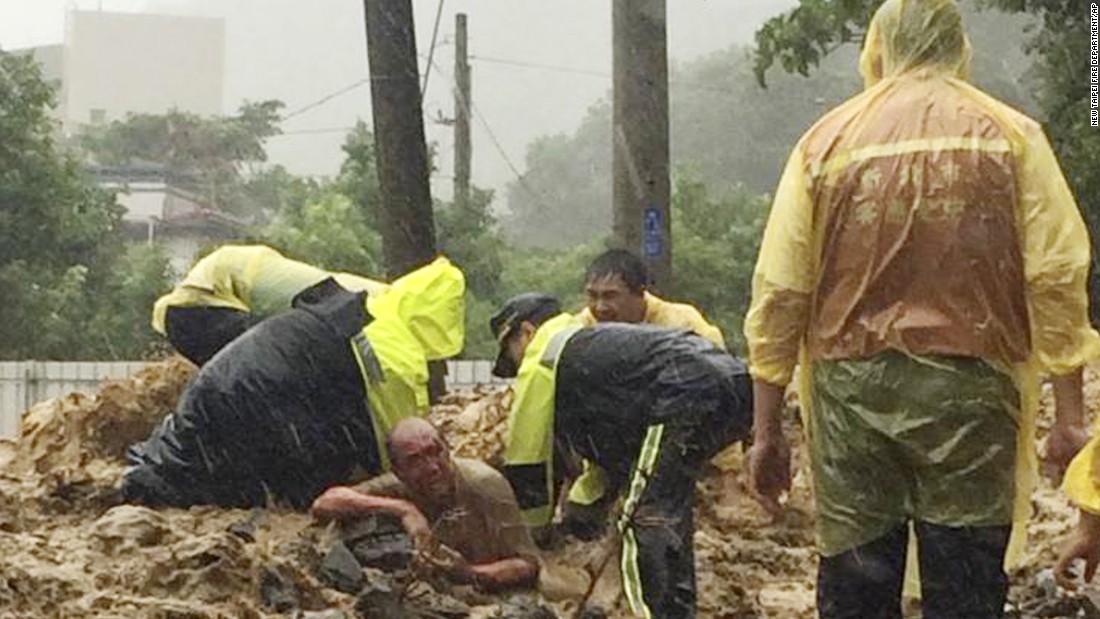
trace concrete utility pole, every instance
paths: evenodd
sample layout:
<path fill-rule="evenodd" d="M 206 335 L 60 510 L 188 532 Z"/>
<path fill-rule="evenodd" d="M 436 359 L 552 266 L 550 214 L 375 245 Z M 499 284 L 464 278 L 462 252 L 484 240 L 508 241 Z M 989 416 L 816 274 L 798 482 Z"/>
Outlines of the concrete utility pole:
<path fill-rule="evenodd" d="M 387 275 L 393 279 L 431 261 L 436 254 L 434 225 L 429 177 L 411 0 L 364 0 L 368 57 L 370 70 L 374 136 L 378 172 L 382 197 L 382 220 L 383 254 Z"/>
<path fill-rule="evenodd" d="M 461 211 L 468 207 L 470 192 L 471 158 L 472 151 L 470 130 L 471 76 L 467 53 L 467 15 L 459 12 L 456 16 L 456 49 L 454 74 L 456 83 L 454 109 L 455 120 L 454 129 L 454 206 Z"/>
<path fill-rule="evenodd" d="M 666 21 L 666 0 L 613 0 L 613 180 L 614 238 L 617 246 L 637 252 L 648 265 L 654 289 L 666 289 L 672 283 L 671 260 L 668 97 Z"/>

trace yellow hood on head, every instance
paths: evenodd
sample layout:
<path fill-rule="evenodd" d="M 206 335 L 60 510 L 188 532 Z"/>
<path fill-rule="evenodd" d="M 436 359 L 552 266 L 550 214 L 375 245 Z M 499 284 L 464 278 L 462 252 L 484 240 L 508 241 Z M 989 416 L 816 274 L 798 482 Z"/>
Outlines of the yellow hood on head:
<path fill-rule="evenodd" d="M 443 359 L 457 355 L 464 348 L 465 322 L 465 281 L 463 273 L 445 257 L 439 257 L 430 264 L 398 278 L 384 292 L 368 297 L 367 310 L 376 318 L 395 316 L 406 326 L 420 344 L 429 360 Z"/>
<path fill-rule="evenodd" d="M 961 79 L 968 79 L 971 49 L 962 24 L 961 15 L 955 0 L 887 0 L 876 12 L 868 28 L 860 58 L 860 71 L 867 89 L 885 79 L 923 68 L 948 73 Z"/>

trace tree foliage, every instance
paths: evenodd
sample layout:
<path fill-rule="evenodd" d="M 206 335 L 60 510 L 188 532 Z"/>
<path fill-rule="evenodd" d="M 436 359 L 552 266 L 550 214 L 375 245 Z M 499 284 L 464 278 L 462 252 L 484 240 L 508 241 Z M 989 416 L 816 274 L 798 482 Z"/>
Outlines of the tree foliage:
<path fill-rule="evenodd" d="M 301 206 L 281 212 L 264 229 L 261 236 L 263 241 L 292 257 L 327 269 L 346 271 L 376 278 L 382 273 L 381 250 L 381 238 L 378 232 L 368 225 L 362 211 L 348 198 L 329 187 Z"/>
<path fill-rule="evenodd" d="M 109 193 L 86 181 L 77 159 L 61 149 L 54 139 L 54 126 L 48 111 L 54 104 L 53 89 L 43 81 L 36 63 L 29 57 L 0 52 L 0 267 L 20 260 L 30 269 L 58 270 L 77 263 L 89 264 L 98 256 L 100 241 L 117 227 L 122 212 Z"/>
<path fill-rule="evenodd" d="M 800 135 L 824 112 L 861 90 L 856 45 L 841 45 L 838 38 L 821 39 L 840 18 L 817 19 L 822 12 L 837 3 L 856 16 L 867 6 L 849 1 L 807 0 L 796 17 L 769 22 L 775 42 L 761 45 L 754 59 L 752 50 L 736 46 L 672 68 L 670 72 L 670 114 L 672 166 L 693 168 L 711 192 L 724 193 L 742 186 L 754 195 L 773 191 L 788 154 Z M 525 175 L 507 189 L 508 213 L 501 222 L 507 238 L 518 245 L 561 248 L 598 239 L 611 232 L 612 117 L 610 104 L 604 100 L 592 106 L 575 133 L 541 137 L 528 146 Z M 980 86 L 1024 110 L 1035 110 L 1033 93 L 1023 78 L 1030 61 L 1018 39 L 1005 33 L 1021 33 L 1024 20 L 992 12 L 967 12 L 976 49 L 975 64 Z M 805 76 L 772 69 L 768 74 L 768 88 L 762 88 L 757 79 L 760 50 L 778 50 L 781 43 L 796 48 L 805 62 L 791 67 L 805 69 Z M 846 26 L 849 38 L 856 41 L 863 27 L 853 22 Z M 812 61 L 820 63 L 816 71 L 808 72 Z M 809 30 L 803 37 L 797 28 Z"/>
<path fill-rule="evenodd" d="M 125 120 L 85 127 L 79 142 L 97 162 L 105 166 L 122 167 L 154 164 L 163 169 L 168 181 L 174 185 L 202 196 L 213 205 L 228 212 L 259 219 L 264 215 L 264 205 L 251 199 L 245 185 L 246 166 L 266 161 L 265 140 L 279 133 L 279 112 L 284 105 L 278 101 L 245 102 L 235 115 L 227 117 L 205 117 L 174 109 L 164 114 L 129 114 Z"/>
<path fill-rule="evenodd" d="M 78 159 L 57 144 L 48 110 L 54 103 L 54 95 L 30 57 L 0 53 L 0 289 L 6 291 L 0 309 L 0 358 L 73 359 L 134 357 L 140 355 L 153 342 L 147 311 L 166 278 L 167 261 L 153 249 L 125 250 L 117 231 L 122 211 L 111 194 L 97 187 L 81 170 Z"/>
<path fill-rule="evenodd" d="M 704 311 L 710 320 L 722 328 L 729 350 L 745 354 L 742 325 L 751 295 L 751 278 L 769 207 L 768 196 L 754 195 L 742 186 L 716 195 L 702 181 L 697 173 L 683 170 L 676 179 L 673 197 L 673 257 L 674 287 L 671 292 L 673 298 L 690 301 Z"/>

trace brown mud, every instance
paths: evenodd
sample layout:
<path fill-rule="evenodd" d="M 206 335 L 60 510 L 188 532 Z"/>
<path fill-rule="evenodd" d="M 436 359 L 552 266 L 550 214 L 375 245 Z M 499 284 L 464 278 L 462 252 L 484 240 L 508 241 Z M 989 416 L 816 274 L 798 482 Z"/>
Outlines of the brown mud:
<path fill-rule="evenodd" d="M 336 590 L 322 578 L 321 564 L 336 536 L 333 530 L 313 524 L 308 516 L 276 508 L 250 511 L 203 507 L 181 510 L 118 505 L 117 485 L 127 445 L 145 438 L 157 422 L 171 410 L 194 370 L 190 364 L 176 358 L 152 365 L 127 380 L 105 382 L 95 395 L 68 395 L 36 405 L 23 416 L 20 439 L 0 442 L 0 619 L 122 617 L 177 619 L 292 617 L 326 619 L 357 617 L 356 597 Z M 814 616 L 813 501 L 804 446 L 793 410 L 786 424 L 797 467 L 785 517 L 775 523 L 744 492 L 720 498 L 721 479 L 716 468 L 705 475 L 698 486 L 695 541 L 699 617 L 720 619 L 808 619 Z M 1012 573 L 1011 618 L 1100 617 L 1100 589 L 1071 594 L 1057 589 L 1049 573 L 1060 541 L 1075 521 L 1074 509 L 1045 480 L 1033 496 L 1035 515 L 1029 527 L 1031 538 L 1023 566 Z M 574 617 L 585 594 L 614 618 L 630 616 L 617 593 L 617 558 L 606 540 L 584 543 L 568 540 L 547 554 L 542 582 L 543 600 L 561 617 Z M 511 393 L 507 389 L 488 388 L 450 395 L 431 412 L 457 454 L 498 463 Z M 535 617 L 539 612 L 456 589 L 451 598 L 432 593 L 426 585 L 400 583 L 401 617 Z M 1093 409 L 1100 401 L 1100 376 L 1088 372 L 1087 400 Z M 390 600 L 385 576 L 368 572 L 374 594 Z M 417 599 L 425 600 L 422 612 L 415 611 Z M 1049 415 L 1050 396 L 1043 399 Z"/>

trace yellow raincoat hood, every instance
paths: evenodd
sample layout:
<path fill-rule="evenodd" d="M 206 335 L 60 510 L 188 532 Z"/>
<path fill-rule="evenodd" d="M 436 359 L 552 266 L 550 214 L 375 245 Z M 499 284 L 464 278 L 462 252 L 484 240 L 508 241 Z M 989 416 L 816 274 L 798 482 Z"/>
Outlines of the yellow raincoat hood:
<path fill-rule="evenodd" d="M 954 0 L 888 0 L 876 12 L 869 26 L 860 58 L 860 71 L 866 88 L 871 88 L 883 80 L 919 69 L 929 69 L 950 74 L 961 79 L 968 79 L 971 56 L 971 48 L 962 25 L 960 12 Z"/>
<path fill-rule="evenodd" d="M 465 306 L 465 280 L 462 272 L 445 257 L 439 257 L 430 264 L 397 279 L 384 292 L 368 297 L 367 308 L 373 317 L 396 316 L 405 324 L 420 344 L 429 360 L 439 360 L 457 355 L 464 346 Z"/>
<path fill-rule="evenodd" d="M 426 415 L 429 405 L 428 383 L 429 379 L 428 362 L 456 355 L 464 347 L 465 283 L 463 272 L 441 256 L 430 264 L 395 280 L 387 290 L 376 296 L 368 296 L 367 307 L 373 319 L 353 341 L 352 346 L 367 386 L 367 395 L 384 468 L 390 467 L 383 439 L 398 421 L 407 417 Z"/>

